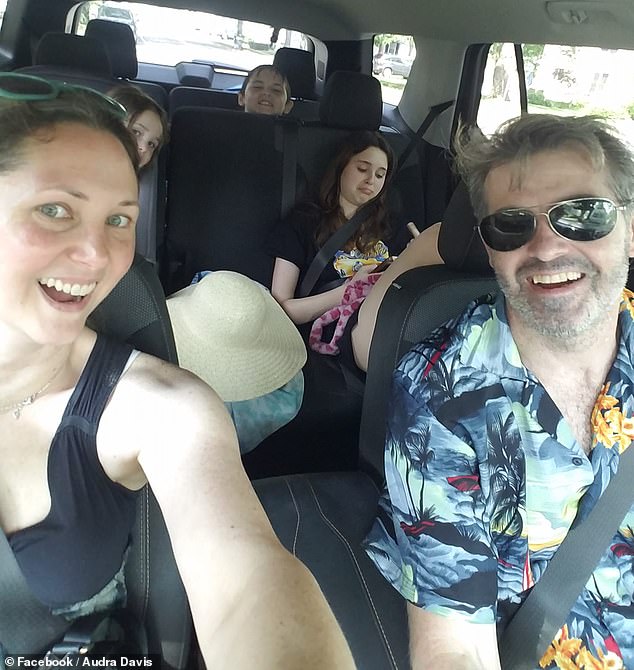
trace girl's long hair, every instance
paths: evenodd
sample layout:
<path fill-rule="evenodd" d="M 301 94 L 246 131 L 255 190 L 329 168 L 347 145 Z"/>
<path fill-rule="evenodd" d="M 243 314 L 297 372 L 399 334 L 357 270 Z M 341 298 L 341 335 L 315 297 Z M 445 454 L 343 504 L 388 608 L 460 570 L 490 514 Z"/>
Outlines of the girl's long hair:
<path fill-rule="evenodd" d="M 370 252 L 373 247 L 389 229 L 386 204 L 388 187 L 394 169 L 394 155 L 389 145 L 379 133 L 368 131 L 359 131 L 351 134 L 345 139 L 339 151 L 328 167 L 321 182 L 317 203 L 321 212 L 320 220 L 315 232 L 315 241 L 320 248 L 332 234 L 345 223 L 346 219 L 340 205 L 341 186 L 340 184 L 342 172 L 353 157 L 370 147 L 376 147 L 387 155 L 387 170 L 384 184 L 378 196 L 361 207 L 368 210 L 368 216 L 345 246 L 346 251 L 355 247 L 364 253 Z"/>

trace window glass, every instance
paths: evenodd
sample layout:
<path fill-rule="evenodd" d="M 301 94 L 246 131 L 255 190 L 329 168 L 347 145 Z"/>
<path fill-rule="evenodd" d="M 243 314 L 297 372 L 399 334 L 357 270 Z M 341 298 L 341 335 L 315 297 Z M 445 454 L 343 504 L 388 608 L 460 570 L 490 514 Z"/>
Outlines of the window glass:
<path fill-rule="evenodd" d="M 495 43 L 490 46 L 484 75 L 477 121 L 479 127 L 485 134 L 490 135 L 504 121 L 519 115 L 521 111 L 519 95 L 519 78 L 517 70 L 513 43 Z"/>
<path fill-rule="evenodd" d="M 2 23 L 8 0 L 0 0 L 0 28 Z"/>
<path fill-rule="evenodd" d="M 82 4 L 77 15 L 76 34 L 84 34 L 87 22 L 95 17 L 127 23 L 134 31 L 137 43 L 137 55 L 139 62 L 173 66 L 182 61 L 205 61 L 245 70 L 249 70 L 258 65 L 272 62 L 276 49 L 285 46 L 304 49 L 310 48 L 308 38 L 302 33 L 257 23 L 224 17 L 202 12 L 161 7 L 136 3 L 93 0 Z"/>
<path fill-rule="evenodd" d="M 523 52 L 529 113 L 549 113 L 563 115 L 598 115 L 608 118 L 619 131 L 634 145 L 634 51 L 557 45 L 523 44 Z M 490 49 L 483 85 L 477 124 L 489 135 L 502 121 L 520 114 L 519 85 L 512 44 L 493 44 Z"/>
<path fill-rule="evenodd" d="M 381 84 L 383 101 L 395 105 L 399 103 L 416 54 L 413 37 L 405 35 L 385 34 L 375 35 L 373 53 L 373 73 L 379 80 Z"/>

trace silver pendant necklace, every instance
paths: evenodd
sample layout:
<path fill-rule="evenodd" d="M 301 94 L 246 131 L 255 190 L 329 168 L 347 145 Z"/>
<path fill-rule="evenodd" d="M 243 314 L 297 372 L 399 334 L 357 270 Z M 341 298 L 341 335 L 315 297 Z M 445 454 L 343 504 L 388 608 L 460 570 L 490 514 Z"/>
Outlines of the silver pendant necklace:
<path fill-rule="evenodd" d="M 17 421 L 20 418 L 22 410 L 26 407 L 34 403 L 50 386 L 63 367 L 63 365 L 55 370 L 49 380 L 40 389 L 26 397 L 25 399 L 15 403 L 0 407 L 0 414 L 4 414 L 10 412 Z"/>

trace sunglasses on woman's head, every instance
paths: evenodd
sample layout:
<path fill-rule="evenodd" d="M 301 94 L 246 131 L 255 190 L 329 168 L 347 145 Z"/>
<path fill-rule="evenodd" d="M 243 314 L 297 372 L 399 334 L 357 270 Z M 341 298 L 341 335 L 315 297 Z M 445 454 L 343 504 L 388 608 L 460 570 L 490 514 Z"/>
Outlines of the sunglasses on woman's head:
<path fill-rule="evenodd" d="M 582 197 L 555 203 L 545 212 L 535 213 L 529 209 L 517 208 L 502 209 L 483 218 L 478 227 L 482 238 L 486 245 L 496 251 L 510 251 L 518 249 L 530 241 L 537 228 L 537 217 L 543 214 L 547 218 L 550 228 L 558 235 L 568 240 L 586 242 L 600 239 L 608 235 L 616 225 L 618 210 L 623 209 L 625 205 L 618 205 L 608 198 L 596 197 Z"/>
<path fill-rule="evenodd" d="M 91 100 L 105 108 L 123 120 L 127 115 L 126 109 L 117 101 L 93 89 L 82 86 L 69 84 L 59 81 L 54 81 L 31 75 L 6 72 L 0 72 L 0 98 L 16 101 L 33 102 L 52 100 L 58 99 L 63 92 L 79 92 L 87 96 Z"/>

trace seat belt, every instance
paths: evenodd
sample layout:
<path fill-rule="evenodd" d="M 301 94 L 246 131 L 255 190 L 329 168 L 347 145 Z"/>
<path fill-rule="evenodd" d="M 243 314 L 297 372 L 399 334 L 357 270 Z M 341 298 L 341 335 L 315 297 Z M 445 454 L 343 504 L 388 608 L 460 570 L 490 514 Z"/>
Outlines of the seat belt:
<path fill-rule="evenodd" d="M 601 496 L 585 519 L 573 525 L 550 561 L 544 573 L 515 614 L 502 635 L 499 650 L 502 670 L 533 670 L 554 639 L 607 548 L 634 501 L 632 486 L 634 479 L 634 443 L 621 455 L 617 472 L 612 478 Z"/>
<path fill-rule="evenodd" d="M 435 119 L 444 111 L 454 104 L 456 100 L 449 100 L 437 104 L 430 107 L 428 113 L 418 129 L 411 137 L 409 142 L 398 159 L 398 163 L 395 172 L 395 176 L 402 169 L 409 156 L 422 138 Z"/>
<path fill-rule="evenodd" d="M 2 594 L 2 604 L 0 608 L 0 657 L 3 650 L 11 654 L 35 653 L 44 650 L 63 634 L 72 625 L 65 617 L 53 615 L 45 605 L 35 598 L 28 586 L 12 550 L 4 533 L 0 532 L 0 594 Z"/>
<path fill-rule="evenodd" d="M 329 238 L 321 248 L 309 267 L 301 283 L 297 294 L 298 298 L 306 297 L 310 294 L 323 270 L 336 251 L 348 241 L 367 217 L 363 207 Z M 394 178 L 399 173 L 414 148 L 438 115 L 453 105 L 455 101 L 450 100 L 431 106 L 427 115 L 421 125 L 411 138 L 408 144 L 399 158 L 394 173 Z"/>
<path fill-rule="evenodd" d="M 365 206 L 357 210 L 353 216 L 341 227 L 334 232 L 320 249 L 308 268 L 296 295 L 300 298 L 308 296 L 314 287 L 323 270 L 336 251 L 348 241 L 360 226 L 369 216 L 369 208 Z"/>
<path fill-rule="evenodd" d="M 51 652 L 55 657 L 70 654 L 82 654 L 90 650 L 93 644 L 110 641 L 113 630 L 113 620 L 131 638 L 128 642 L 135 644 L 125 648 L 132 653 L 148 654 L 148 643 L 145 629 L 130 613 L 123 611 L 93 613 L 71 621 L 61 615 L 53 615 L 48 607 L 35 598 L 27 583 L 4 533 L 0 532 L 0 592 L 2 599 L 0 610 L 0 667 L 4 667 L 3 658 L 8 655 Z"/>

